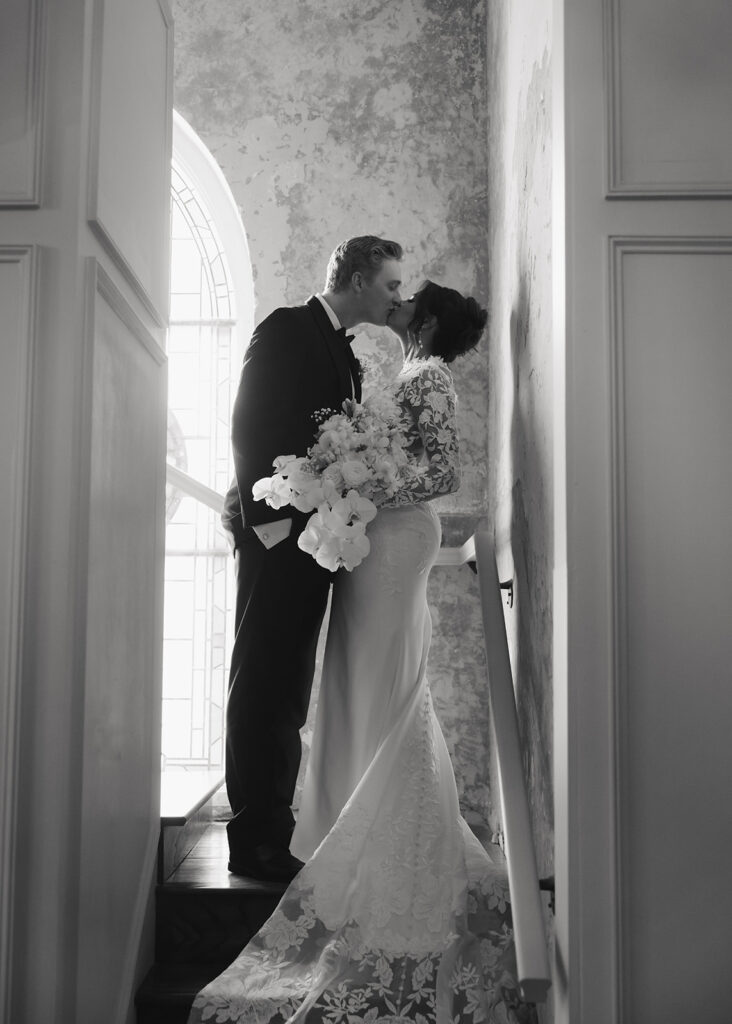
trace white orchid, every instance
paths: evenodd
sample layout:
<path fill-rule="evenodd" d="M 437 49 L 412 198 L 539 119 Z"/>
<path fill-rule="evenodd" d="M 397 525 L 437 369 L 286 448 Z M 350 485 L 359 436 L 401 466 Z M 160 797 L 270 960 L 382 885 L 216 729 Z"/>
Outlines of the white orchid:
<path fill-rule="evenodd" d="M 293 491 L 290 504 L 299 511 L 306 513 L 312 512 L 322 501 L 322 494 L 315 493 L 316 489 L 299 492 Z"/>
<path fill-rule="evenodd" d="M 273 466 L 277 472 L 283 475 L 288 475 L 289 469 L 295 465 L 300 465 L 306 461 L 306 457 L 298 457 L 294 455 L 290 455 L 286 456 L 277 456 L 273 462 Z"/>
<path fill-rule="evenodd" d="M 339 500 L 333 508 L 322 506 L 319 511 L 325 527 L 334 538 L 345 539 L 350 535 L 350 526 L 340 507 L 341 503 Z"/>
<path fill-rule="evenodd" d="M 317 563 L 329 571 L 334 572 L 338 570 L 341 566 L 345 564 L 341 555 L 342 545 L 336 537 L 331 537 L 323 541 L 323 542 L 314 553 L 314 557 Z"/>
<path fill-rule="evenodd" d="M 273 508 L 278 509 L 290 503 L 290 489 L 286 482 L 278 473 L 271 477 L 266 477 L 259 480 L 253 485 L 252 491 L 254 500 L 265 500 L 268 505 Z"/>
<path fill-rule="evenodd" d="M 340 556 L 343 567 L 348 571 L 352 571 L 368 554 L 370 550 L 370 542 L 364 531 L 363 533 L 355 533 L 353 536 L 345 539 L 341 546 Z"/>
<path fill-rule="evenodd" d="M 351 517 L 361 523 L 366 524 L 374 519 L 377 514 L 377 507 L 370 499 L 362 496 L 354 489 L 350 489 L 347 494 L 345 500 L 350 507 Z"/>
<path fill-rule="evenodd" d="M 293 468 L 287 475 L 288 483 L 291 489 L 297 492 L 302 492 L 307 491 L 318 484 L 318 479 L 306 465 Z"/>
<path fill-rule="evenodd" d="M 327 537 L 323 522 L 321 517 L 318 513 L 314 513 L 310 518 L 305 528 L 300 535 L 297 542 L 299 548 L 314 557 L 316 552 Z"/>

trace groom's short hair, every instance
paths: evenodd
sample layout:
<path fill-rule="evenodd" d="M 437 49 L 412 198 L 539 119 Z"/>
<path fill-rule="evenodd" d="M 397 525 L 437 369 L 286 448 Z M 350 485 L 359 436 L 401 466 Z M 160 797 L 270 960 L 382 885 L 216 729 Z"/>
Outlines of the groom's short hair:
<path fill-rule="evenodd" d="M 363 274 L 366 280 L 370 281 L 386 259 L 401 260 L 404 249 L 396 242 L 368 235 L 354 237 L 339 244 L 330 257 L 326 273 L 325 290 L 336 292 L 344 290 L 350 282 L 353 274 L 359 272 Z"/>

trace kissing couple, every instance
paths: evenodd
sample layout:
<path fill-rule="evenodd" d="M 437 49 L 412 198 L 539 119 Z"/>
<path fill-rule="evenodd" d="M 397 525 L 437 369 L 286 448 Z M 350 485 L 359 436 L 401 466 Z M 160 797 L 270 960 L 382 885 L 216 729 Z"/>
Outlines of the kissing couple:
<path fill-rule="evenodd" d="M 339 244 L 328 262 L 324 291 L 300 306 L 275 309 L 256 329 L 246 352 L 231 426 L 237 484 L 227 494 L 224 521 L 234 538 L 237 578 L 236 627 L 227 711 L 226 785 L 233 816 L 228 823 L 229 872 L 283 884 L 284 893 L 274 913 L 229 967 L 197 995 L 189 1024 L 206 1021 L 313 1022 L 516 1024 L 535 1020 L 533 1009 L 519 999 L 506 872 L 490 858 L 461 815 L 452 763 L 433 707 L 425 670 L 432 631 L 426 585 L 442 539 L 439 519 L 430 502 L 460 487 L 455 385 L 448 365 L 478 344 L 488 315 L 473 298 L 429 281 L 407 300 L 401 297 L 401 245 L 375 236 L 359 236 Z M 405 466 L 368 527 L 369 553 L 352 571 L 329 572 L 297 544 L 309 515 L 291 506 L 274 508 L 253 499 L 253 485 L 270 474 L 277 456 L 304 456 L 314 442 L 318 416 L 362 399 L 359 368 L 347 330 L 360 323 L 387 325 L 402 344 L 403 367 L 386 389 L 397 413 Z M 301 755 L 299 731 L 306 721 L 318 639 L 331 585 L 333 592 L 314 733 L 297 822 L 291 808 Z"/>

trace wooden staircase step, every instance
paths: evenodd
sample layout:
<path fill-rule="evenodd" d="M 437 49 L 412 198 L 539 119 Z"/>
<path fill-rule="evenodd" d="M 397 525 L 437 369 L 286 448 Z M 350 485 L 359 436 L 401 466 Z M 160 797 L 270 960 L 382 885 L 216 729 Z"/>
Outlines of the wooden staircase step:
<path fill-rule="evenodd" d="M 228 851 L 225 822 L 218 821 L 210 824 L 200 841 L 167 881 L 156 888 L 156 961 L 161 964 L 231 962 L 274 910 L 285 888 L 282 884 L 264 882 L 231 875 L 227 869 Z"/>
<path fill-rule="evenodd" d="M 210 889 L 161 886 L 156 893 L 156 962 L 162 964 L 231 962 L 272 913 L 277 905 L 282 891 L 249 891 L 242 889 Z"/>
<path fill-rule="evenodd" d="M 201 837 L 185 858 L 156 889 L 156 962 L 136 994 L 137 1024 L 185 1024 L 195 994 L 234 960 L 245 945 L 272 913 L 286 887 L 282 884 L 263 882 L 232 875 L 227 871 L 228 849 L 225 819 L 208 822 Z"/>
<path fill-rule="evenodd" d="M 186 1024 L 189 1012 L 196 994 L 202 988 L 226 967 L 226 963 L 200 965 L 196 964 L 160 965 L 156 964 L 147 975 L 136 996 L 135 1003 L 137 1015 L 137 1024 Z"/>
<path fill-rule="evenodd" d="M 161 831 L 158 855 L 158 883 L 166 881 L 196 846 L 213 820 L 227 817 L 230 812 L 224 796 L 219 793 L 223 784 L 223 778 L 220 772 L 184 771 L 165 771 L 163 775 L 161 785 Z"/>

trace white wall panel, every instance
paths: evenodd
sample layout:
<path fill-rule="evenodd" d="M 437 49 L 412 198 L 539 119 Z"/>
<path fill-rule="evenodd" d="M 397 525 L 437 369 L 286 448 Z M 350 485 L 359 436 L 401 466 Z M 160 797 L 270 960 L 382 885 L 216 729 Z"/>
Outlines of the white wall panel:
<path fill-rule="evenodd" d="M 720 1009 L 731 1005 L 732 893 L 729 878 L 732 820 L 730 807 L 732 695 L 732 401 L 732 240 L 616 241 L 614 251 L 616 309 L 617 543 L 617 689 L 620 914 L 626 1021 L 721 1020 Z"/>
<path fill-rule="evenodd" d="M 168 306 L 168 202 L 172 129 L 171 98 L 172 22 L 165 0 L 97 0 L 94 24 L 94 72 L 89 208 L 89 220 L 156 322 L 164 324 Z"/>
<path fill-rule="evenodd" d="M 605 0 L 607 7 L 605 31 L 608 90 L 609 192 L 657 195 L 706 194 L 732 195 L 732 61 L 729 54 L 732 35 L 732 5 L 726 0 L 706 0 L 701 5 L 678 0 Z"/>
<path fill-rule="evenodd" d="M 154 863 L 158 821 L 150 781 L 158 772 L 160 753 L 160 678 L 165 467 L 165 355 L 103 271 L 89 260 L 89 356 L 91 364 L 88 418 L 92 440 L 89 473 L 88 544 L 80 913 L 79 1012 L 81 1020 L 103 1020 L 109 1013 L 109 992 L 124 991 L 130 980 Z M 130 893 L 137 893 L 138 903 L 130 900 Z"/>
<path fill-rule="evenodd" d="M 40 203 L 39 188 L 42 124 L 42 64 L 41 57 L 42 13 L 41 0 L 4 0 L 0 7 L 0 206 L 36 206 Z"/>
<path fill-rule="evenodd" d="M 22 664 L 22 638 L 26 540 L 29 438 L 34 340 L 34 254 L 31 248 L 3 246 L 0 250 L 0 308 L 2 315 L 0 336 L 0 845 L 0 993 L 0 1017 L 7 1019 L 9 1007 L 1 1003 L 9 989 L 10 959 L 13 946 L 13 912 L 17 763 Z"/>
<path fill-rule="evenodd" d="M 675 1024 L 693 1020 L 727 1022 L 732 1004 L 732 899 L 729 875 L 732 828 L 729 808 L 732 581 L 729 387 L 732 376 L 732 70 L 729 58 L 732 10 L 728 0 L 556 0 L 553 7 L 559 42 L 553 52 L 558 194 L 563 201 L 555 210 L 556 352 L 565 398 L 556 404 L 556 508 L 555 804 L 557 887 L 556 1024 Z"/>

